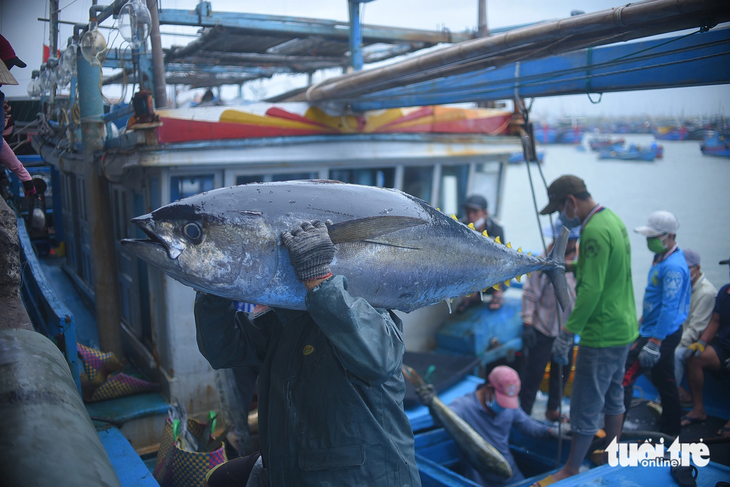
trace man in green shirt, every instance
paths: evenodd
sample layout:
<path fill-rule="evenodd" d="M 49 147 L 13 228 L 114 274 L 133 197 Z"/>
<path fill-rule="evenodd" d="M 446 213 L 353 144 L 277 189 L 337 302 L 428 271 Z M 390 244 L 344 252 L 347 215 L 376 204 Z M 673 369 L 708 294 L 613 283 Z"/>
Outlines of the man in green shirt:
<path fill-rule="evenodd" d="M 561 221 L 568 228 L 582 225 L 578 263 L 566 264 L 566 272 L 574 271 L 577 278 L 575 308 L 553 345 L 553 361 L 567 365 L 567 355 L 572 349 L 576 333 L 581 339 L 576 360 L 571 399 L 571 419 L 572 441 L 570 455 L 562 469 L 545 480 L 544 485 L 576 475 L 598 429 L 600 412 L 605 414 L 606 443 L 620 436 L 625 409 L 623 401 L 623 380 L 626 359 L 631 343 L 639 336 L 630 265 L 630 245 L 627 230 L 618 216 L 593 200 L 582 179 L 572 175 L 563 175 L 548 187 L 549 204 L 540 212 L 544 215 L 559 211 Z"/>

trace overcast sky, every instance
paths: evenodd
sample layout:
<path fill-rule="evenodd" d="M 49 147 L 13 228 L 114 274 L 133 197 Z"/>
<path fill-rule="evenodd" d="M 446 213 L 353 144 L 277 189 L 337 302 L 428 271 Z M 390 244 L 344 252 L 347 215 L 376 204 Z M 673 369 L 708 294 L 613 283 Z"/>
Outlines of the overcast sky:
<path fill-rule="evenodd" d="M 536 116 L 662 115 L 676 116 L 721 114 L 730 115 L 730 85 L 604 94 L 601 103 L 594 105 L 583 95 L 536 99 L 533 109 Z M 364 5 L 363 19 L 364 23 L 423 29 L 448 29 L 452 31 L 474 30 L 477 23 L 477 0 L 377 0 Z M 48 33 L 47 24 L 35 19 L 48 17 L 48 2 L 44 0 L 3 0 L 0 4 L 0 32 L 10 40 L 19 56 L 30 65 L 25 70 L 13 69 L 13 73 L 21 84 L 16 88 L 4 86 L 3 91 L 10 97 L 23 95 L 32 70 L 41 63 L 41 39 L 47 44 Z M 568 17 L 573 9 L 591 12 L 626 4 L 616 0 L 488 0 L 488 26 L 494 28 Z M 212 0 L 213 11 L 232 11 L 329 19 L 348 21 L 347 0 Z M 277 76 L 270 81 L 256 82 L 244 91 L 244 96 L 250 99 L 255 93 L 269 96 L 304 85 L 305 77 Z M 78 22 L 87 21 L 91 0 L 60 0 L 60 19 Z M 161 8 L 193 9 L 198 2 L 194 0 L 159 0 Z M 163 45 L 184 45 L 191 41 L 192 37 L 178 36 L 163 36 Z M 59 43 L 64 47 L 72 29 L 70 25 L 61 25 Z M 162 26 L 162 32 L 194 33 L 196 29 L 168 26 Z M 234 87 L 223 91 L 224 98 L 236 96 L 237 91 Z M 180 93 L 180 99 L 185 100 L 199 94 L 198 90 L 192 93 Z M 101 29 L 107 39 L 116 37 L 109 30 Z M 102 25 L 112 26 L 110 19 Z"/>

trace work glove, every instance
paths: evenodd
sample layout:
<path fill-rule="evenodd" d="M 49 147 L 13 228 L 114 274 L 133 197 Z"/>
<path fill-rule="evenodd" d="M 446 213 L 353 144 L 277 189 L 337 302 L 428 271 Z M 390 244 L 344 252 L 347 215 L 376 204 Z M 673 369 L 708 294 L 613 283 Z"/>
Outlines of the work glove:
<path fill-rule="evenodd" d="M 303 222 L 300 227 L 296 227 L 289 232 L 283 232 L 281 236 L 282 241 L 289 251 L 290 260 L 298 278 L 302 282 L 310 281 L 325 278 L 331 275 L 330 265 L 335 253 L 335 247 L 329 236 L 327 226 L 324 222 L 317 220 L 312 222 Z"/>
<path fill-rule="evenodd" d="M 522 339 L 523 345 L 523 349 L 527 348 L 528 349 L 533 348 L 537 343 L 537 339 L 536 332 L 533 326 L 528 324 L 523 324 Z"/>
<path fill-rule="evenodd" d="M 561 365 L 567 365 L 569 361 L 568 355 L 572 350 L 574 342 L 574 334 L 570 333 L 563 329 L 555 339 L 552 346 L 552 353 L 553 361 Z"/>
<path fill-rule="evenodd" d="M 428 384 L 423 387 L 417 388 L 416 387 L 416 391 L 422 404 L 427 405 L 425 406 L 430 406 L 433 400 L 436 395 L 434 387 L 432 384 Z"/>
<path fill-rule="evenodd" d="M 556 426 L 550 427 L 548 433 L 551 438 L 556 439 L 567 440 L 571 439 L 571 428 L 569 423 L 564 423 L 560 427 Z"/>
<path fill-rule="evenodd" d="M 652 368 L 659 360 L 661 356 L 660 349 L 660 344 L 657 343 L 651 340 L 649 340 L 644 346 L 640 352 L 638 358 L 641 368 Z"/>
<path fill-rule="evenodd" d="M 684 359 L 687 360 L 693 357 L 699 356 L 702 352 L 703 353 L 707 345 L 705 341 L 699 340 L 691 344 L 687 347 L 684 353 Z"/>

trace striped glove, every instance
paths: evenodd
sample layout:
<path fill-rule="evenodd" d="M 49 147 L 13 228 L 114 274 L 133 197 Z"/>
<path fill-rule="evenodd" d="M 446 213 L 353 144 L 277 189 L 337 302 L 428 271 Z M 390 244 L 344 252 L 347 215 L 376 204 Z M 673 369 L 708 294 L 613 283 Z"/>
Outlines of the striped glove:
<path fill-rule="evenodd" d="M 553 361 L 561 365 L 567 365 L 569 360 L 568 355 L 572 350 L 574 342 L 574 334 L 568 332 L 564 330 L 561 330 L 558 336 L 553 343 L 551 353 L 552 353 Z"/>
<path fill-rule="evenodd" d="M 329 236 L 327 225 L 323 222 L 318 220 L 311 222 L 303 222 L 300 227 L 295 228 L 290 232 L 285 232 L 281 234 L 282 241 L 289 251 L 290 260 L 298 278 L 302 282 L 315 280 L 329 277 L 331 273 L 329 266 L 334 257 L 335 247 Z"/>
<path fill-rule="evenodd" d="M 655 342 L 656 341 L 649 340 L 644 346 L 639 354 L 638 359 L 640 364 L 642 368 L 650 368 L 654 366 L 659 360 L 661 356 L 660 349 L 660 344 Z"/>
<path fill-rule="evenodd" d="M 690 358 L 698 356 L 703 353 L 707 345 L 705 341 L 701 339 L 691 344 L 687 347 L 684 353 L 684 359 L 687 360 Z"/>

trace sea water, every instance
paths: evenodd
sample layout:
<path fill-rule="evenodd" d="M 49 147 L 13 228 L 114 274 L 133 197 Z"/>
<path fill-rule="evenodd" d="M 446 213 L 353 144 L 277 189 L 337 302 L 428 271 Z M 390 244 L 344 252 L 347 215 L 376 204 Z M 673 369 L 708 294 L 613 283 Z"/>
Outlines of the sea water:
<path fill-rule="evenodd" d="M 647 247 L 645 238 L 633 229 L 646 223 L 649 215 L 656 210 L 666 210 L 675 214 L 681 223 L 676 237 L 681 248 L 692 248 L 700 254 L 702 271 L 717 289 L 730 281 L 728 265 L 720 266 L 718 262 L 730 258 L 730 159 L 702 155 L 699 141 L 658 141 L 664 148 L 664 157 L 653 162 L 598 160 L 598 152 L 577 150 L 576 146 L 560 145 L 544 145 L 537 148 L 546 153 L 542 170 L 548 185 L 562 174 L 573 174 L 581 177 L 595 200 L 610 209 L 622 219 L 629 233 L 632 252 L 632 276 L 638 317 L 641 312 L 643 297 L 653 256 Z M 515 247 L 543 251 L 532 199 L 526 164 L 510 165 L 507 172 L 505 189 L 500 214 L 506 238 Z M 539 211 L 548 201 L 546 189 L 535 164 L 530 165 Z M 654 140 L 652 135 L 621 135 L 627 144 L 650 145 Z M 540 226 L 547 226 L 549 222 L 546 216 L 540 218 Z M 591 135 L 587 135 L 582 143 L 586 148 Z"/>

